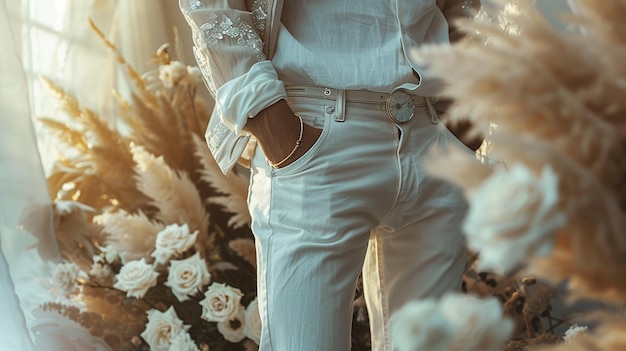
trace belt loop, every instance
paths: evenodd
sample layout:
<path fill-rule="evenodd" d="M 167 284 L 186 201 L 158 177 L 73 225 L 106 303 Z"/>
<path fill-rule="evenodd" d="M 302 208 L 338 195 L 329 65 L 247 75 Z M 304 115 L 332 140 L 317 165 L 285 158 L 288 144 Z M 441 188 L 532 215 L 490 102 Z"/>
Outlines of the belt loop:
<path fill-rule="evenodd" d="M 426 101 L 429 119 L 430 119 L 431 123 L 436 124 L 438 124 L 439 121 L 438 120 L 437 113 L 431 100 L 429 97 L 424 97 L 424 98 Z"/>
<path fill-rule="evenodd" d="M 336 104 L 335 119 L 336 122 L 344 122 L 345 120 L 345 98 L 346 92 L 342 89 L 338 89 L 337 92 Z"/>

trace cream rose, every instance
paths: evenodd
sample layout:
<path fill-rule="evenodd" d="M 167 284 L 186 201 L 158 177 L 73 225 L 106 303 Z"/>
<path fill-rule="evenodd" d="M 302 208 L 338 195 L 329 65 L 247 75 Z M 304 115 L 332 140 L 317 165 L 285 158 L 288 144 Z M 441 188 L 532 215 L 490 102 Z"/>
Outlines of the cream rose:
<path fill-rule="evenodd" d="M 170 347 L 169 347 L 168 351 L 200 351 L 194 341 L 192 340 L 190 335 L 186 332 L 179 332 L 171 341 Z"/>
<path fill-rule="evenodd" d="M 178 61 L 172 61 L 167 65 L 163 65 L 159 66 L 159 78 L 163 85 L 167 88 L 171 88 L 178 84 L 182 79 L 186 77 L 188 73 L 187 66 L 182 63 Z"/>
<path fill-rule="evenodd" d="M 120 290 L 127 292 L 127 297 L 142 298 L 150 288 L 157 284 L 157 278 L 159 274 L 153 270 L 152 266 L 146 263 L 144 257 L 141 260 L 128 262 L 122 266 L 119 273 L 116 277 L 116 281 L 114 287 Z"/>
<path fill-rule="evenodd" d="M 53 283 L 57 286 L 64 296 L 68 296 L 72 295 L 77 292 L 79 288 L 78 283 L 78 279 L 85 277 L 84 273 L 81 270 L 75 263 L 61 263 L 56 266 L 53 278 Z"/>
<path fill-rule="evenodd" d="M 186 84 L 191 86 L 195 86 L 199 84 L 203 81 L 201 70 L 197 67 L 191 66 L 187 66 L 187 74 L 182 81 L 183 84 Z"/>
<path fill-rule="evenodd" d="M 148 319 L 148 323 L 146 324 L 146 328 L 140 335 L 150 347 L 150 351 L 169 351 L 173 339 L 181 333 L 186 333 L 190 326 L 185 326 L 182 321 L 177 316 L 173 307 L 168 308 L 164 313 L 154 309 L 147 311 Z"/>
<path fill-rule="evenodd" d="M 450 325 L 452 337 L 449 350 L 462 351 L 499 351 L 512 334 L 514 327 L 514 322 L 503 316 L 503 310 L 500 302 L 495 298 L 479 298 L 475 296 L 463 294 L 448 294 L 441 299 L 439 303 L 441 311 Z"/>
<path fill-rule="evenodd" d="M 245 312 L 244 335 L 248 338 L 254 341 L 257 345 L 260 343 L 260 339 L 262 330 L 262 324 L 259 312 L 258 305 L 258 299 L 255 299 L 246 307 Z"/>
<path fill-rule="evenodd" d="M 169 225 L 157 234 L 155 249 L 152 255 L 156 260 L 157 263 L 161 264 L 165 264 L 174 256 L 183 253 L 194 245 L 198 235 L 198 231 L 190 233 L 188 225 L 186 223 L 182 225 L 174 224 Z"/>
<path fill-rule="evenodd" d="M 165 285 L 171 288 L 172 292 L 177 298 L 180 301 L 188 300 L 190 296 L 194 295 L 201 292 L 202 287 L 210 283 L 211 277 L 208 271 L 206 263 L 201 257 L 199 253 L 197 253 L 192 256 L 184 260 L 172 260 L 170 263 L 168 279 Z"/>
<path fill-rule="evenodd" d="M 225 340 L 229 341 L 233 343 L 237 343 L 245 338 L 244 332 L 245 326 L 245 319 L 244 312 L 243 308 L 239 308 L 233 315 L 226 320 L 222 321 L 217 324 L 217 328 L 220 333 L 224 336 Z"/>
<path fill-rule="evenodd" d="M 539 178 L 523 164 L 516 164 L 508 171 L 496 171 L 471 195 L 469 211 L 464 221 L 463 226 L 470 249 L 480 252 L 479 268 L 501 272 L 514 266 L 530 256 L 549 252 L 555 233 L 566 221 L 566 215 L 558 208 L 558 178 L 551 168 L 545 166 Z"/>
<path fill-rule="evenodd" d="M 93 277 L 94 279 L 99 280 L 106 280 L 112 277 L 113 273 L 112 268 L 101 255 L 93 255 L 93 263 L 90 270 L 89 275 Z"/>
<path fill-rule="evenodd" d="M 393 316 L 390 325 L 393 344 L 400 351 L 428 350 L 433 351 L 498 351 L 509 338 L 514 328 L 513 322 L 503 317 L 501 304 L 494 298 L 482 299 L 467 294 L 449 294 L 438 300 L 431 299 L 412 302 L 405 306 Z"/>
<path fill-rule="evenodd" d="M 221 283 L 213 283 L 208 289 L 205 294 L 205 299 L 199 302 L 203 306 L 202 318 L 208 321 L 215 322 L 221 322 L 227 320 L 239 312 L 242 294 L 240 290 L 225 285 Z"/>
<path fill-rule="evenodd" d="M 102 256 L 107 263 L 112 264 L 117 260 L 119 256 L 117 250 L 112 245 L 108 245 L 108 246 L 99 248 Z"/>
<path fill-rule="evenodd" d="M 390 321 L 390 334 L 394 348 L 400 351 L 413 351 L 418 350 L 441 351 L 449 350 L 449 346 L 451 341 L 451 331 L 449 327 L 448 322 L 439 308 L 437 301 L 433 299 L 412 302 L 407 304 L 394 315 Z"/>
<path fill-rule="evenodd" d="M 564 341 L 567 343 L 575 342 L 575 339 L 580 336 L 588 334 L 588 327 L 584 326 L 579 326 L 576 324 L 574 324 L 566 331 L 563 337 Z"/>

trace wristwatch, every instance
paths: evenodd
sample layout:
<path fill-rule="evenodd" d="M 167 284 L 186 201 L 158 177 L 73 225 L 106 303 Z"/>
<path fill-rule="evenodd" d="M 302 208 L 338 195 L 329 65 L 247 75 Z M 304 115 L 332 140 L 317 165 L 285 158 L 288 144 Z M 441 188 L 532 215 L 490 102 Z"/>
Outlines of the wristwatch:
<path fill-rule="evenodd" d="M 396 90 L 390 94 L 387 98 L 386 103 L 386 107 L 387 113 L 390 119 L 399 124 L 405 123 L 412 119 L 413 115 L 414 117 L 415 108 L 413 96 L 406 92 L 402 90 Z"/>

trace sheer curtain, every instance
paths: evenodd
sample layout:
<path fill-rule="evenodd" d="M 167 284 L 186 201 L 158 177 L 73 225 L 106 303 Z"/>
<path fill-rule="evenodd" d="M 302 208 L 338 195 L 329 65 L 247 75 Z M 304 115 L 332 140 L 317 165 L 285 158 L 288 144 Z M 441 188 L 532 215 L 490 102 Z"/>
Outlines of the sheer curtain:
<path fill-rule="evenodd" d="M 146 70 L 150 55 L 164 42 L 173 42 L 173 32 L 171 28 L 175 25 L 184 30 L 175 0 L 0 0 L 0 43 L 5 51 L 0 57 L 0 300 L 0 328 L 0 350 L 32 350 L 41 348 L 47 350 L 106 350 L 105 346 L 92 340 L 75 325 L 41 313 L 37 306 L 55 299 L 49 293 L 54 263 L 60 260 L 53 233 L 52 206 L 46 183 L 46 174 L 56 157 L 54 141 L 37 127 L 36 117 L 63 118 L 55 100 L 37 79 L 38 75 L 45 76 L 78 98 L 81 103 L 95 110 L 102 115 L 114 119 L 111 94 L 113 87 L 125 92 L 127 83 L 119 73 L 112 53 L 88 27 L 86 16 L 91 17 L 98 26 L 120 49 L 128 60 L 140 71 Z"/>

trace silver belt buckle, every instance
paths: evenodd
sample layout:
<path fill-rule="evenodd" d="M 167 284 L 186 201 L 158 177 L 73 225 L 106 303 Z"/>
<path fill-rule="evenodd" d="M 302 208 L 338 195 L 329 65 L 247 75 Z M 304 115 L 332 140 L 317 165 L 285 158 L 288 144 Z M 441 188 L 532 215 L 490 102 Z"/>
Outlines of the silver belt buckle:
<path fill-rule="evenodd" d="M 404 90 L 396 90 L 391 93 L 387 98 L 385 103 L 386 109 L 387 114 L 390 119 L 396 123 L 401 124 L 405 123 L 411 120 L 415 113 L 415 105 L 413 96 Z"/>

